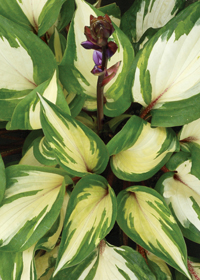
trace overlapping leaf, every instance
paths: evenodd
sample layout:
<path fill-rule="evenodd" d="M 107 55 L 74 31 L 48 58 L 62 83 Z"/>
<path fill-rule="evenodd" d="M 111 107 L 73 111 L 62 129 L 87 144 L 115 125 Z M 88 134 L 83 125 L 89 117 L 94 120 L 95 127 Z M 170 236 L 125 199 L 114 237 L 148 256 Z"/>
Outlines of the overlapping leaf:
<path fill-rule="evenodd" d="M 151 128 L 150 124 L 140 118 L 136 116 L 132 116 L 128 121 L 121 131 L 111 139 L 107 146 L 110 155 L 112 155 L 111 160 L 111 166 L 113 171 L 118 178 L 126 180 L 135 181 L 139 181 L 147 179 L 154 175 L 168 160 L 171 155 L 175 150 L 180 149 L 174 133 L 171 129 L 161 128 Z"/>
<path fill-rule="evenodd" d="M 192 165 L 191 171 L 193 175 L 197 176 L 200 180 L 200 173 L 199 169 L 200 159 L 200 119 L 198 119 L 186 125 L 184 125 L 180 133 L 179 134 L 179 139 L 182 151 L 189 152 L 191 153 Z"/>
<path fill-rule="evenodd" d="M 150 28 L 158 29 L 166 24 L 169 20 L 173 18 L 178 10 L 185 1 L 185 0 L 176 1 L 176 0 L 138 0 L 134 2 L 130 9 L 123 15 L 122 19 L 121 28 L 133 43 L 138 42 L 146 31 Z"/>
<path fill-rule="evenodd" d="M 148 251 L 146 251 L 146 253 L 148 264 L 149 267 L 156 277 L 156 279 L 165 280 L 172 280 L 172 275 L 169 268 L 165 262 L 161 259 L 150 252 Z"/>
<path fill-rule="evenodd" d="M 1 77 L 0 84 L 0 119 L 5 120 L 10 120 L 14 109 L 19 102 L 29 93 L 39 85 L 51 77 L 56 69 L 56 62 L 50 49 L 35 35 L 14 23 L 1 16 L 0 17 L 0 68 L 0 73 Z"/>
<path fill-rule="evenodd" d="M 82 177 L 84 175 L 89 172 L 100 173 L 104 170 L 108 162 L 108 152 L 105 145 L 101 139 L 91 130 L 85 126 L 81 123 L 75 120 L 70 116 L 66 114 L 53 104 L 46 100 L 40 96 L 41 102 L 42 104 L 41 121 L 44 133 L 50 147 L 53 151 L 58 161 L 64 169 L 73 175 Z"/>
<path fill-rule="evenodd" d="M 152 38 L 140 53 L 133 67 L 129 77 L 133 81 L 132 92 L 134 101 L 140 103 L 146 108 L 142 115 L 145 116 L 150 110 L 152 115 L 152 126 L 176 126 L 188 123 L 200 117 L 200 87 L 199 68 L 200 62 L 199 57 L 200 51 L 200 41 L 199 37 L 200 31 L 200 3 L 196 3 L 190 6 L 173 19 Z M 187 58 L 185 55 L 187 52 Z"/>
<path fill-rule="evenodd" d="M 166 202 L 169 206 L 177 220 L 180 227 L 184 235 L 189 239 L 195 242 L 200 243 L 199 237 L 200 235 L 200 181 L 198 178 L 191 174 L 191 159 L 185 160 L 183 153 L 183 158 L 181 163 L 181 158 L 177 160 L 177 156 L 176 155 L 170 160 L 175 162 L 174 165 L 176 172 L 175 174 L 171 172 L 165 174 L 161 177 L 156 186 L 157 190 L 162 194 Z"/>
<path fill-rule="evenodd" d="M 30 26 L 35 29 L 39 36 L 43 35 L 49 28 L 53 25 L 57 18 L 64 0 L 33 0 L 35 1 L 29 0 L 10 0 L 1 3 L 1 14 L 6 17 L 15 22 L 31 30 Z"/>
<path fill-rule="evenodd" d="M 114 224 L 116 216 L 116 198 L 114 192 L 104 177 L 97 175 L 87 175 L 80 180 L 73 191 L 69 201 L 65 219 L 65 223 L 58 256 L 56 269 L 54 275 L 58 273 L 58 271 L 67 267 L 75 265 L 85 259 L 96 247 L 99 243 L 110 231 Z"/>
<path fill-rule="evenodd" d="M 139 279 L 148 280 L 155 280 L 155 276 L 151 272 L 140 254 L 131 248 L 126 246 L 118 247 L 113 246 L 103 240 L 102 240 L 99 245 L 87 258 L 77 265 L 70 267 L 59 272 L 53 279 L 57 280 L 64 279 L 68 277 L 72 280 L 83 280 L 102 279 L 106 280 L 113 279 L 122 279 L 141 280 Z"/>
<path fill-rule="evenodd" d="M 130 187 L 125 190 L 120 192 L 117 198 L 118 206 L 118 214 L 117 221 L 119 225 L 126 234 L 139 245 L 161 258 L 169 264 L 184 274 L 190 279 L 191 278 L 187 269 L 187 255 L 186 248 L 182 234 L 169 209 L 160 195 L 155 190 L 142 186 L 133 186 L 135 187 Z"/>
<path fill-rule="evenodd" d="M 1 262 L 0 269 L 0 274 L 1 280 L 16 280 L 14 279 L 26 280 L 28 279 L 37 280 L 37 277 L 35 268 L 33 260 L 34 251 L 35 247 L 35 244 L 31 246 L 31 247 L 24 251 L 15 253 L 16 252 L 1 252 L 0 255 L 0 264 Z"/>
<path fill-rule="evenodd" d="M 0 236 L 0 249 L 8 251 L 20 251 L 25 250 L 31 246 L 41 238 L 51 227 L 57 218 L 61 208 L 65 190 L 65 185 L 64 176 L 67 174 L 63 171 L 53 168 L 36 167 L 19 165 L 14 165 L 6 169 L 7 184 L 4 198 L 0 206 L 0 229 L 1 227 Z"/>
<path fill-rule="evenodd" d="M 62 90 L 57 80 L 56 73 L 55 71 L 52 78 L 45 82 L 40 85 L 25 97 L 16 107 L 13 113 L 11 122 L 8 123 L 6 128 L 10 130 L 21 129 L 41 129 L 40 114 L 40 101 L 36 93 L 38 92 L 43 96 L 58 106 L 67 113 L 70 114 L 70 110 L 69 109 Z"/>
<path fill-rule="evenodd" d="M 96 93 L 97 77 L 90 72 L 94 68 L 93 54 L 93 50 L 86 50 L 80 44 L 87 39 L 84 34 L 84 26 L 89 26 L 90 16 L 91 15 L 95 16 L 103 14 L 92 6 L 82 0 L 76 0 L 77 8 L 75 16 L 70 25 L 70 30 L 69 30 L 67 47 L 61 64 L 60 65 L 60 78 L 62 83 L 69 93 L 74 93 L 88 96 L 93 99 L 96 99 Z M 108 68 L 121 60 L 121 64 L 116 75 L 104 88 L 105 97 L 108 101 L 105 105 L 105 113 L 111 116 L 118 115 L 124 111 L 129 107 L 131 99 L 127 92 L 125 82 L 125 78 L 128 72 L 133 56 L 133 50 L 128 39 L 120 29 L 115 26 L 115 31 L 110 38 L 118 44 L 118 50 L 111 58 L 108 63 Z M 114 108 L 110 107 L 123 95 L 120 104 L 115 104 Z M 88 104 L 87 109 L 95 109 L 97 108 L 90 108 L 90 104 Z"/>

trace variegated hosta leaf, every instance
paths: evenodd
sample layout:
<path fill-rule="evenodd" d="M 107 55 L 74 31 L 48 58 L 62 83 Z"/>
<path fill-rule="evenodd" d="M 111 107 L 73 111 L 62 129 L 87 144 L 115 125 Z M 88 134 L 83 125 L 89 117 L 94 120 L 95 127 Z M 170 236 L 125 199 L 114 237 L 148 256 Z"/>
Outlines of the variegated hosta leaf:
<path fill-rule="evenodd" d="M 69 278 L 71 280 L 95 280 L 99 279 L 104 280 L 117 279 L 124 280 L 122 279 L 141 280 L 155 280 L 156 278 L 149 269 L 144 260 L 140 254 L 129 247 L 125 246 L 120 247 L 116 247 L 102 240 L 97 248 L 85 259 L 77 265 L 70 267 L 59 272 L 53 279 L 57 280 Z"/>
<path fill-rule="evenodd" d="M 158 29 L 166 24 L 170 20 L 174 17 L 180 7 L 180 6 L 184 4 L 185 0 L 176 1 L 176 0 L 138 0 L 134 2 L 130 9 L 123 15 L 122 19 L 121 28 L 133 43 L 138 42 L 141 38 L 144 33 L 150 28 Z"/>
<path fill-rule="evenodd" d="M 157 32 L 140 53 L 130 74 L 129 78 L 132 79 L 132 92 L 134 101 L 139 103 L 146 107 L 142 115 L 143 118 L 150 110 L 152 114 L 151 126 L 176 126 L 188 123 L 200 117 L 200 62 L 199 58 L 200 52 L 200 4 L 199 2 L 187 8 L 172 20 L 158 32 Z M 187 58 L 185 55 L 187 52 Z"/>
<path fill-rule="evenodd" d="M 151 177 L 166 163 L 173 152 L 179 149 L 179 145 L 175 133 L 171 129 L 161 128 L 151 128 L 150 124 L 142 119 L 136 116 L 132 116 L 127 122 L 120 132 L 113 137 L 107 145 L 108 150 L 110 155 L 112 155 L 111 160 L 111 166 L 114 173 L 118 178 L 126 180 L 134 181 L 138 181 L 145 180 Z"/>
<path fill-rule="evenodd" d="M 40 96 L 42 106 L 41 115 L 41 121 L 44 133 L 50 147 L 54 153 L 56 158 L 62 167 L 72 175 L 81 177 L 86 174 L 91 172 L 98 173 L 102 173 L 106 167 L 109 158 L 107 149 L 105 145 L 101 139 L 91 130 L 78 121 L 74 120 L 71 116 L 66 114 L 53 104 L 46 100 Z"/>
<path fill-rule="evenodd" d="M 40 253 L 41 251 L 37 252 L 39 253 L 35 256 L 35 263 L 37 275 L 37 279 L 42 280 L 47 280 L 52 279 L 51 277 L 53 273 L 55 265 L 59 247 L 57 246 L 51 251 L 41 255 Z"/>
<path fill-rule="evenodd" d="M 52 77 L 48 80 L 43 83 L 26 96 L 16 107 L 12 116 L 11 122 L 8 123 L 6 128 L 11 130 L 20 129 L 41 129 L 40 114 L 40 101 L 36 93 L 39 93 L 50 101 L 58 106 L 67 113 L 70 114 L 70 111 L 66 101 L 62 90 L 57 80 L 56 70 Z"/>
<path fill-rule="evenodd" d="M 86 50 L 81 45 L 82 42 L 87 40 L 84 34 L 84 26 L 90 26 L 90 14 L 96 17 L 103 14 L 92 6 L 83 0 L 76 0 L 77 9 L 75 13 L 75 16 L 70 25 L 67 43 L 67 47 L 62 61 L 59 68 L 60 72 L 60 78 L 62 83 L 69 93 L 75 93 L 88 96 L 96 99 L 97 76 L 93 75 L 91 72 L 94 66 L 93 55 L 93 50 Z M 119 28 L 115 25 L 115 31 L 110 38 L 115 41 L 118 46 L 118 49 L 108 62 L 108 68 L 109 68 L 121 60 L 121 63 L 116 75 L 104 88 L 104 93 L 105 97 L 108 102 L 105 105 L 105 114 L 113 116 L 118 115 L 124 111 L 130 106 L 131 99 L 129 94 L 127 92 L 125 82 L 125 78 L 127 74 L 134 56 L 132 47 L 129 40 Z M 123 94 L 120 104 L 115 104 L 115 103 Z M 109 108 L 114 102 L 116 108 Z M 88 110 L 90 108 L 88 103 Z"/>
<path fill-rule="evenodd" d="M 191 173 L 200 179 L 200 171 L 199 167 L 200 163 L 200 119 L 198 119 L 186 125 L 184 125 L 179 135 L 181 150 L 192 153 L 191 154 L 191 156 L 192 164 Z"/>
<path fill-rule="evenodd" d="M 59 217 L 57 219 L 49 231 L 40 239 L 36 245 L 36 249 L 42 249 L 48 251 L 52 250 L 55 246 L 58 241 L 58 239 L 63 228 L 63 225 L 65 217 L 67 207 L 71 193 L 68 190 L 65 194 L 62 206 Z M 69 181 L 68 179 L 68 184 L 72 183 L 71 182 L 71 178 Z M 66 179 L 65 180 L 66 182 Z"/>
<path fill-rule="evenodd" d="M 1 8 L 1 14 L 17 23 L 26 27 L 30 30 L 30 24 L 38 34 L 38 37 L 42 35 L 53 25 L 57 18 L 62 5 L 64 2 L 64 0 L 33 0 L 35 1 L 29 0 L 7 0 L 6 3 L 2 1 Z"/>
<path fill-rule="evenodd" d="M 65 190 L 65 183 L 64 176 L 67 174 L 63 171 L 53 168 L 36 167 L 17 165 L 15 166 L 11 166 L 6 169 L 6 174 L 7 184 L 4 198 L 0 206 L 0 240 L 1 240 L 0 244 L 1 250 L 10 251 L 20 251 L 25 250 L 31 246 L 36 242 L 51 228 L 58 216 L 61 208 Z"/>
<path fill-rule="evenodd" d="M 200 243 L 200 238 L 199 240 L 200 232 L 200 181 L 198 178 L 191 174 L 191 160 L 183 160 L 182 163 L 178 163 L 175 169 L 176 173 L 175 174 L 171 172 L 164 174 L 157 183 L 156 188 L 163 196 L 166 202 L 177 220 L 180 227 L 184 235 L 189 239 L 195 242 Z"/>
<path fill-rule="evenodd" d="M 163 199 L 155 190 L 142 186 L 133 186 L 135 187 L 130 187 L 120 192 L 117 198 L 118 206 L 118 212 L 117 221 L 121 229 L 133 240 L 138 244 L 162 259 L 172 266 L 183 273 L 190 279 L 191 279 L 187 269 L 187 254 L 184 240 L 180 230 L 169 209 L 166 205 Z"/>
<path fill-rule="evenodd" d="M 6 179 L 5 170 L 4 163 L 0 154 L 0 187 L 1 185 L 0 190 L 0 202 L 1 202 L 4 196 L 4 194 L 6 186 Z"/>
<path fill-rule="evenodd" d="M 37 280 L 37 277 L 34 263 L 33 259 L 35 248 L 35 244 L 29 248 L 22 252 L 2 252 L 1 250 L 0 257 L 0 264 L 1 262 L 0 269 L 0 279 L 3 280 L 17 280 L 15 279 L 25 280 L 29 279 L 33 280 Z"/>
<path fill-rule="evenodd" d="M 50 39 L 49 44 L 49 46 L 53 52 L 55 56 L 57 63 L 60 63 L 62 61 L 64 50 L 65 52 L 66 44 L 66 40 L 64 36 L 58 32 L 57 28 L 56 27 L 55 30 L 53 34 Z"/>
<path fill-rule="evenodd" d="M 0 17 L 0 47 L 1 51 L 0 58 L 0 73 L 1 77 L 0 82 L 0 119 L 5 120 L 10 120 L 14 109 L 19 102 L 29 93 L 39 85 L 51 77 L 56 69 L 56 62 L 52 53 L 46 45 L 35 35 L 14 23 L 1 16 Z"/>
<path fill-rule="evenodd" d="M 49 145 L 47 140 L 46 137 L 38 137 L 38 138 L 34 140 L 33 145 L 33 152 L 35 157 L 40 163 L 44 165 L 51 166 L 58 164 L 58 162 L 55 157 L 53 152 Z"/>
<path fill-rule="evenodd" d="M 169 268 L 165 262 L 161 259 L 150 252 L 148 251 L 146 251 L 146 255 L 148 260 L 148 265 L 156 277 L 156 279 L 167 280 L 172 280 L 172 275 L 169 269 Z"/>
<path fill-rule="evenodd" d="M 99 175 L 92 174 L 83 177 L 77 184 L 73 191 L 68 204 L 64 228 L 62 236 L 56 269 L 54 275 L 58 273 L 58 271 L 67 267 L 75 265 L 85 259 L 95 248 L 99 243 L 109 232 L 113 227 L 116 217 L 116 200 L 115 193 L 109 185 L 105 178 Z"/>
<path fill-rule="evenodd" d="M 37 166 L 44 166 L 44 164 L 42 164 L 38 161 L 34 155 L 33 148 L 33 146 L 31 146 L 24 155 L 21 159 L 19 163 L 18 164 L 22 165 Z"/>

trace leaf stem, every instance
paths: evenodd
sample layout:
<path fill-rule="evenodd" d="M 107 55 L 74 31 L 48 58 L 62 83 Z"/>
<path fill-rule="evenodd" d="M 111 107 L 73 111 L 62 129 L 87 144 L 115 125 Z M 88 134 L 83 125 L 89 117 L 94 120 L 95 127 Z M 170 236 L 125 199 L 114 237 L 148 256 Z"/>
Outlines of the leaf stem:
<path fill-rule="evenodd" d="M 103 123 L 104 116 L 103 112 L 104 96 L 104 88 L 101 86 L 104 78 L 105 77 L 105 73 L 104 73 L 98 77 L 97 86 L 97 118 L 98 134 L 101 132 Z M 102 71 L 104 71 L 105 70 L 107 66 L 107 62 L 108 60 L 106 54 L 106 46 L 102 47 Z"/>

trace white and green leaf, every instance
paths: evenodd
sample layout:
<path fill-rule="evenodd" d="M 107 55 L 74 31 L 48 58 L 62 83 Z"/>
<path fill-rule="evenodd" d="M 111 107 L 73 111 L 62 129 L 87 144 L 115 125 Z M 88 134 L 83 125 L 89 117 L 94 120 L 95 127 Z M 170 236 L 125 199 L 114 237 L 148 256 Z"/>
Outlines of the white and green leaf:
<path fill-rule="evenodd" d="M 118 212 L 117 221 L 120 227 L 131 239 L 144 248 L 157 256 L 184 274 L 191 280 L 187 267 L 187 257 L 186 246 L 183 237 L 179 228 L 169 209 L 162 198 L 155 190 L 142 186 L 133 186 L 135 187 L 130 187 L 120 192 L 117 198 L 118 206 Z"/>
<path fill-rule="evenodd" d="M 94 68 L 93 54 L 93 50 L 87 50 L 82 47 L 81 43 L 87 40 L 84 34 L 84 26 L 90 26 L 90 14 L 96 17 L 104 14 L 93 7 L 93 6 L 82 0 L 76 0 L 77 7 L 74 18 L 71 23 L 68 38 L 67 47 L 62 61 L 59 67 L 60 73 L 60 78 L 62 83 L 69 93 L 78 93 L 76 94 L 86 95 L 91 98 L 96 99 L 96 93 L 97 77 L 90 72 Z M 131 99 L 126 90 L 125 79 L 132 61 L 134 54 L 130 43 L 128 39 L 120 29 L 115 25 L 115 32 L 111 35 L 111 40 L 114 40 L 118 46 L 118 49 L 108 62 L 108 68 L 109 68 L 121 60 L 121 63 L 116 75 L 104 88 L 104 93 L 105 97 L 108 102 L 105 106 L 105 113 L 108 115 L 117 115 L 121 113 L 123 108 L 124 112 L 130 105 Z M 110 109 L 110 104 L 115 103 L 123 94 L 123 98 L 120 103 L 115 106 L 116 108 Z M 88 105 L 88 109 L 90 109 L 89 104 Z"/>
<path fill-rule="evenodd" d="M 49 231 L 40 239 L 36 245 L 36 249 L 41 249 L 47 251 L 51 251 L 56 245 L 60 236 L 61 232 L 62 231 L 65 217 L 66 211 L 71 193 L 67 190 L 64 196 L 64 198 L 62 206 L 59 217 L 57 219 Z M 68 184 L 72 184 L 71 180 L 68 179 Z M 65 180 L 66 184 L 67 183 L 66 181 L 66 177 Z"/>
<path fill-rule="evenodd" d="M 63 200 L 65 191 L 65 182 L 64 177 L 66 174 L 65 172 L 54 168 L 49 168 L 17 165 L 13 165 L 6 169 L 6 174 L 7 184 L 4 198 L 0 205 L 0 225 L 1 229 L 0 234 L 0 249 L 6 251 L 22 251 L 27 249 L 40 239 L 52 226 L 59 215 Z"/>
<path fill-rule="evenodd" d="M 148 280 L 155 280 L 155 277 L 148 267 L 144 260 L 140 254 L 129 247 L 125 246 L 120 247 L 116 247 L 102 240 L 97 248 L 86 258 L 80 263 L 74 266 L 65 269 L 59 272 L 53 279 L 57 280 L 64 279 L 68 277 L 72 280 L 83 280 L 102 279 L 106 280 L 113 279 L 117 279 L 124 280 L 122 279 L 141 280 L 139 279 Z"/>
<path fill-rule="evenodd" d="M 199 237 L 200 233 L 200 180 L 195 176 L 191 174 L 191 168 L 192 164 L 190 159 L 184 160 L 181 162 L 183 163 L 177 162 L 175 169 L 176 173 L 170 172 L 163 175 L 159 180 L 155 188 L 161 193 L 172 212 L 178 223 L 182 231 L 184 236 L 191 240 L 195 242 L 200 243 Z"/>
<path fill-rule="evenodd" d="M 150 124 L 142 119 L 136 116 L 132 116 L 127 122 L 120 132 L 113 137 L 107 145 L 108 150 L 111 157 L 111 166 L 114 173 L 118 178 L 126 180 L 134 181 L 138 181 L 145 180 L 153 176 L 169 159 L 173 152 L 179 150 L 179 145 L 174 132 L 170 129 L 162 128 L 160 127 L 156 128 L 152 128 Z"/>
<path fill-rule="evenodd" d="M 39 93 L 50 101 L 58 106 L 67 113 L 70 114 L 70 111 L 66 101 L 62 90 L 57 80 L 57 75 L 55 71 L 52 77 L 48 80 L 43 83 L 36 88 L 30 93 L 20 102 L 19 102 L 14 111 L 12 117 L 11 121 L 7 124 L 6 128 L 10 130 L 21 129 L 41 129 L 40 114 L 40 101 L 36 93 Z"/>
<path fill-rule="evenodd" d="M 85 259 L 96 247 L 99 243 L 110 231 L 115 223 L 116 215 L 116 198 L 114 192 L 104 177 L 94 174 L 85 176 L 78 182 L 73 191 L 69 201 L 65 219 L 65 223 L 58 256 L 56 268 L 54 275 L 55 275 L 61 270 L 67 267 L 75 265 Z"/>
<path fill-rule="evenodd" d="M 35 35 L 14 23 L 1 16 L 0 17 L 0 47 L 1 51 L 0 58 L 0 73 L 1 77 L 0 84 L 0 119 L 5 120 L 10 120 L 13 112 L 17 104 L 39 85 L 51 77 L 56 69 L 56 62 L 52 53 L 46 45 Z"/>
<path fill-rule="evenodd" d="M 0 269 L 0 279 L 3 280 L 14 280 L 18 279 L 23 280 L 31 279 L 33 280 L 37 280 L 37 278 L 34 261 L 33 258 L 34 258 L 35 244 L 29 248 L 22 252 L 2 252 L 1 250 L 0 257 L 0 264 L 1 262 Z"/>
<path fill-rule="evenodd" d="M 121 28 L 133 43 L 138 42 L 146 31 L 150 28 L 157 29 L 163 26 L 170 20 L 174 17 L 180 7 L 184 4 L 185 0 L 179 0 L 181 1 L 173 0 L 138 0 L 133 2 L 133 4 L 129 10 L 123 15 L 122 19 Z"/>
<path fill-rule="evenodd" d="M 48 142 L 46 138 L 41 136 L 34 140 L 33 145 L 33 149 L 34 157 L 42 164 L 48 166 L 53 166 L 58 164 L 58 162 L 54 155 L 54 154 L 48 143 Z"/>
<path fill-rule="evenodd" d="M 62 167 L 72 175 L 81 177 L 88 173 L 92 172 L 97 173 L 102 173 L 106 167 L 109 158 L 107 149 L 105 145 L 101 139 L 90 129 L 74 119 L 69 115 L 65 113 L 53 104 L 47 100 L 40 96 L 42 106 L 41 115 L 41 120 L 42 126 L 44 133 L 49 145 L 58 161 Z"/>
<path fill-rule="evenodd" d="M 146 108 L 143 115 L 151 111 L 152 117 L 151 126 L 177 126 L 186 124 L 200 117 L 200 81 L 199 76 L 200 62 L 199 58 L 200 52 L 200 41 L 199 37 L 200 29 L 200 2 L 190 6 L 173 19 L 164 27 L 154 35 L 152 39 L 146 44 L 144 48 L 139 54 L 129 74 L 129 82 L 132 78 L 132 93 L 134 101 L 139 103 Z M 187 58 L 184 56 L 187 52 Z"/>
<path fill-rule="evenodd" d="M 44 252 L 43 251 L 39 251 L 37 255 L 36 253 L 35 260 L 35 264 L 37 275 L 37 279 L 42 280 L 50 280 L 54 270 L 55 265 L 59 247 L 57 245 L 53 250 L 44 254 L 40 254 Z"/>
<path fill-rule="evenodd" d="M 18 24 L 19 24 L 28 29 L 32 29 L 30 27 L 31 25 L 35 30 L 39 37 L 44 34 L 55 22 L 59 14 L 61 7 L 65 0 L 33 0 L 35 1 L 29 0 L 8 0 L 6 3 L 2 1 L 1 8 L 1 14 L 6 17 Z"/>

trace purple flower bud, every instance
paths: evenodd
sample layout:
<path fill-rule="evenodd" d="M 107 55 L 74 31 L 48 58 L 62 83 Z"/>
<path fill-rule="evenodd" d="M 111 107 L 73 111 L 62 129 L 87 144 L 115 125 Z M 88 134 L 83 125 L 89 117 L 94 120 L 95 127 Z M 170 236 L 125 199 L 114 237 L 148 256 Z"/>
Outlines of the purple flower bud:
<path fill-rule="evenodd" d="M 85 26 L 85 31 L 84 33 L 88 41 L 89 41 L 94 44 L 99 46 L 100 47 L 106 46 L 108 42 L 108 38 L 111 36 L 114 31 L 114 28 L 110 19 L 108 15 L 102 16 L 98 16 L 96 19 L 95 17 L 91 15 L 90 18 L 90 27 Z"/>
<path fill-rule="evenodd" d="M 93 55 L 93 59 L 95 63 L 95 65 L 97 65 L 98 66 L 102 64 L 102 53 L 99 51 L 94 51 Z"/>

